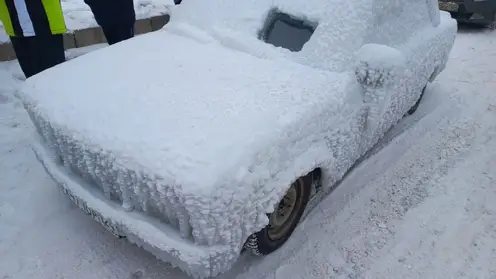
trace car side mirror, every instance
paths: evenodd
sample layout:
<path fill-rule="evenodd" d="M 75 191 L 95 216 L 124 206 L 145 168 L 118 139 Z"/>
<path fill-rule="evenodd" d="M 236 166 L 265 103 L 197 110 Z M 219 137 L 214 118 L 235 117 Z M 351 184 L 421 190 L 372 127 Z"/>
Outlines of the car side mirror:
<path fill-rule="evenodd" d="M 367 108 L 367 129 L 369 133 L 374 133 L 382 121 L 383 116 L 390 104 L 392 95 L 399 90 L 394 87 L 401 86 L 401 80 L 404 76 L 406 60 L 402 52 L 397 49 L 388 46 L 377 44 L 364 44 L 357 52 L 355 58 L 355 74 L 357 82 L 362 88 L 362 99 Z"/>
<path fill-rule="evenodd" d="M 394 82 L 395 78 L 403 71 L 405 63 L 405 59 L 401 51 L 385 45 L 375 44 L 365 44 L 356 52 L 355 61 L 355 75 L 358 82 L 363 87 L 369 89 L 380 88 L 388 85 Z"/>

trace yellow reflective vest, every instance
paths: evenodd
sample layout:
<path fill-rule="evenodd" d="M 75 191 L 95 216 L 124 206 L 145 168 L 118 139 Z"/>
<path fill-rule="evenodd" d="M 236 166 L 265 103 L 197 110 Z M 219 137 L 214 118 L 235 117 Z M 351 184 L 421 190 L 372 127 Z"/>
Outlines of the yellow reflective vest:
<path fill-rule="evenodd" d="M 0 0 L 0 18 L 8 35 L 14 37 L 25 37 L 46 35 L 53 34 L 62 34 L 66 32 L 66 28 L 61 5 L 60 0 Z"/>

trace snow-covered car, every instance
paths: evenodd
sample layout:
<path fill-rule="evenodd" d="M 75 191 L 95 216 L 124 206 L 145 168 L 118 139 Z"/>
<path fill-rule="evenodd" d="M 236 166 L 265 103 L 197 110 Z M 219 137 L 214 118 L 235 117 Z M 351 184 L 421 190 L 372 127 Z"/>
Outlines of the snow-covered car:
<path fill-rule="evenodd" d="M 163 29 L 87 54 L 28 79 L 18 93 L 38 132 L 39 143 L 33 144 L 36 155 L 46 170 L 76 204 L 116 236 L 122 236 L 196 277 L 214 276 L 229 269 L 238 258 L 242 250 L 249 250 L 258 255 L 269 254 L 283 245 L 299 223 L 365 153 L 396 123 L 409 111 L 413 113 L 421 99 L 423 90 L 445 67 L 457 30 L 456 22 L 447 13 L 439 11 L 437 1 L 329 0 L 210 0 L 187 0 L 173 11 L 171 20 Z"/>
<path fill-rule="evenodd" d="M 484 25 L 492 28 L 496 28 L 496 0 L 439 0 L 439 6 L 440 10 L 448 12 L 458 21 Z"/>

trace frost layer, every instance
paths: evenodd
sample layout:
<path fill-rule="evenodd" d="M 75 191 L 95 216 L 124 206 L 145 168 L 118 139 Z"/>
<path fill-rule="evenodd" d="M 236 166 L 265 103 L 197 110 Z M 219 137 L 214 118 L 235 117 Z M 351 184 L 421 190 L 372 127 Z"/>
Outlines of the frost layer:
<path fill-rule="evenodd" d="M 163 259 L 178 258 L 173 262 L 189 273 L 198 277 L 212 276 L 230 269 L 247 237 L 268 224 L 266 213 L 271 213 L 293 180 L 317 167 L 324 169 L 324 193 L 416 102 L 423 87 L 444 68 L 456 34 L 456 23 L 444 14 L 438 23 L 431 2 L 368 0 L 343 2 L 323 0 L 302 1 L 264 0 L 238 1 L 219 0 L 213 1 L 187 0 L 176 9 L 169 24 L 162 31 L 144 35 L 70 61 L 34 77 L 25 82 L 20 95 L 46 146 L 61 164 L 63 170 L 81 178 L 117 210 L 152 217 L 148 222 L 173 228 L 181 240 L 174 244 L 174 238 L 161 237 L 168 245 L 160 245 L 148 234 L 128 235 L 132 241 L 141 245 Z M 273 8 L 318 24 L 316 31 L 300 52 L 292 52 L 266 44 L 256 38 L 268 14 Z M 178 257 L 177 248 L 187 244 L 206 252 L 199 256 Z M 175 247 L 164 256 L 162 247 Z M 116 222 L 124 226 L 128 222 L 120 217 Z"/>

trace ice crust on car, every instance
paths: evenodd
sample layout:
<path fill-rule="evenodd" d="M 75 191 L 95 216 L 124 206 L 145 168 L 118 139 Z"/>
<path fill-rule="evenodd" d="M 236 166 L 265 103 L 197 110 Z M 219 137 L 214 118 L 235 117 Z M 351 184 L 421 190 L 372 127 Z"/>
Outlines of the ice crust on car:
<path fill-rule="evenodd" d="M 174 263 L 195 277 L 214 276 L 229 269 L 239 256 L 239 251 L 247 237 L 267 225 L 268 217 L 293 180 L 317 167 L 323 168 L 325 186 L 337 182 L 359 157 L 370 148 L 419 96 L 422 83 L 429 79 L 426 69 L 442 70 L 453 42 L 456 23 L 440 16 L 439 25 L 449 31 L 439 34 L 432 19 L 436 13 L 425 2 L 396 0 L 331 1 L 327 0 L 297 1 L 272 0 L 218 1 L 187 0 L 173 12 L 170 23 L 161 31 L 148 34 L 86 55 L 28 79 L 19 93 L 45 144 L 71 169 L 100 188 L 109 199 L 118 200 L 126 210 L 146 213 L 178 228 L 181 237 L 200 247 L 208 247 L 208 257 L 189 255 L 183 264 Z M 316 31 L 300 52 L 293 52 L 264 43 L 256 37 L 268 13 L 274 9 L 317 24 Z M 144 234 L 132 241 L 161 249 L 156 238 Z M 126 225 L 125 214 L 117 222 Z"/>

